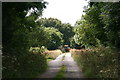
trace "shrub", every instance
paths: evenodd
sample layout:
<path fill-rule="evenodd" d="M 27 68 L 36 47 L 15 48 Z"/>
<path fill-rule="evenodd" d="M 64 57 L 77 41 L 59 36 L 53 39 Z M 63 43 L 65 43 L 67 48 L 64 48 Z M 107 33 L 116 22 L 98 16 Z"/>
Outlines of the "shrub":
<path fill-rule="evenodd" d="M 20 56 L 13 55 L 15 56 L 11 55 L 7 55 L 3 56 L 2 61 L 3 61 L 3 65 L 2 69 L 3 67 L 2 74 L 3 76 L 1 77 L 6 78 L 36 78 L 36 76 L 45 71 L 47 67 L 47 63 L 45 58 L 46 57 L 40 54 L 33 54 L 35 55 L 31 54 L 25 54 L 23 55 L 18 55 Z"/>
<path fill-rule="evenodd" d="M 40 54 L 46 51 L 48 49 L 43 46 L 41 48 L 39 47 L 30 47 L 29 52 L 35 54 L 41 53 Z"/>

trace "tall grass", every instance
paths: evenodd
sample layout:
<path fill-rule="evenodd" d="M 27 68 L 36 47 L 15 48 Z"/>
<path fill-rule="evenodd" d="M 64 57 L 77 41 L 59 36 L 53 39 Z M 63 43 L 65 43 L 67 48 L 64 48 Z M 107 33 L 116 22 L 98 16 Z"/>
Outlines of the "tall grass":
<path fill-rule="evenodd" d="M 116 50 L 113 50 L 109 48 L 102 47 L 100 48 L 86 49 L 80 50 L 72 49 L 70 52 L 72 53 L 72 57 L 76 60 L 78 64 L 82 69 L 83 72 L 87 78 L 118 78 L 118 53 L 120 53 Z"/>
<path fill-rule="evenodd" d="M 45 71 L 47 67 L 47 63 L 45 58 L 46 57 L 40 54 L 24 54 L 26 55 L 16 56 L 12 56 L 14 55 L 10 56 L 12 55 L 3 56 L 2 61 L 3 59 L 3 67 L 2 74 L 3 76 L 1 77 L 6 78 L 37 78 L 35 77 Z"/>
<path fill-rule="evenodd" d="M 62 54 L 61 50 L 49 50 L 47 51 L 46 51 L 43 53 L 46 57 L 48 59 L 53 59 L 53 60 L 57 58 L 60 54 Z"/>

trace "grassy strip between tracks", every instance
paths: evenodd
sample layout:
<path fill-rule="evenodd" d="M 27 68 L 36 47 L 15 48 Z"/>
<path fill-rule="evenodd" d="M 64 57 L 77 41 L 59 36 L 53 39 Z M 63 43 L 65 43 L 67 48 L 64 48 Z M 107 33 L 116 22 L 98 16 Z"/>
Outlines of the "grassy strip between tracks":
<path fill-rule="evenodd" d="M 66 69 L 65 65 L 62 65 L 61 69 L 60 70 L 57 75 L 52 79 L 55 80 L 63 80 L 61 79 L 65 78 L 65 74 L 64 76 Z"/>
<path fill-rule="evenodd" d="M 62 62 L 64 60 L 65 56 L 65 54 L 62 58 Z"/>

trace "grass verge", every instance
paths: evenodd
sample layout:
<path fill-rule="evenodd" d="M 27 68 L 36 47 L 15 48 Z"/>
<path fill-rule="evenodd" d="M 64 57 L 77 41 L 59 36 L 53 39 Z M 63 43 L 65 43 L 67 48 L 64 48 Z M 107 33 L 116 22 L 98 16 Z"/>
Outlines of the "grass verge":
<path fill-rule="evenodd" d="M 62 62 L 64 60 L 65 56 L 65 54 L 62 58 Z"/>
<path fill-rule="evenodd" d="M 48 50 L 46 51 L 42 54 L 46 56 L 44 57 L 47 59 L 47 63 L 48 62 L 57 58 L 62 52 L 59 50 Z"/>
<path fill-rule="evenodd" d="M 111 49 L 106 47 L 102 47 L 100 48 L 85 49 L 83 50 L 71 50 L 72 56 L 74 59 L 78 64 L 82 70 L 84 74 L 87 78 L 118 78 L 118 55 L 119 51 L 114 50 L 116 49 Z"/>
<path fill-rule="evenodd" d="M 55 59 L 61 54 L 63 53 L 59 50 L 49 50 L 47 51 L 46 51 L 42 54 L 46 56 L 46 59 L 50 59 L 48 60 L 53 59 L 54 60 Z"/>
<path fill-rule="evenodd" d="M 61 79 L 66 77 L 64 75 L 65 73 L 66 68 L 63 64 L 60 70 L 57 75 L 52 79 L 55 80 L 63 80 Z"/>
<path fill-rule="evenodd" d="M 22 78 L 20 77 L 25 78 L 36 78 L 37 75 L 41 74 L 46 71 L 47 67 L 46 59 L 43 55 L 37 54 L 25 54 L 21 56 L 14 56 L 12 55 L 4 56 L 4 58 L 2 58 L 3 64 L 3 68 L 4 68 L 2 72 L 2 76 L 3 74 L 2 78 Z"/>
<path fill-rule="evenodd" d="M 51 60 L 55 60 L 53 59 L 49 58 L 48 57 L 47 62 L 50 62 Z"/>

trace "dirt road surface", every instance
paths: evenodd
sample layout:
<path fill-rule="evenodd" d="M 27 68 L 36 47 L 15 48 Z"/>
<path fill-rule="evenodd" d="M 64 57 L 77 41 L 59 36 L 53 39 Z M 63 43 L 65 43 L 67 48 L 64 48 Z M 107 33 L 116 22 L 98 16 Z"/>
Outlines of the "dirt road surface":
<path fill-rule="evenodd" d="M 37 78 L 54 78 L 58 72 L 59 72 L 62 65 L 64 64 L 66 66 L 67 70 L 65 72 L 65 78 L 84 78 L 84 77 L 76 62 L 75 62 L 71 56 L 71 53 L 64 53 L 60 55 L 56 58 L 56 59 L 49 62 L 49 69 L 44 73 L 40 76 Z M 65 54 L 64 60 L 62 60 L 62 59 Z"/>

